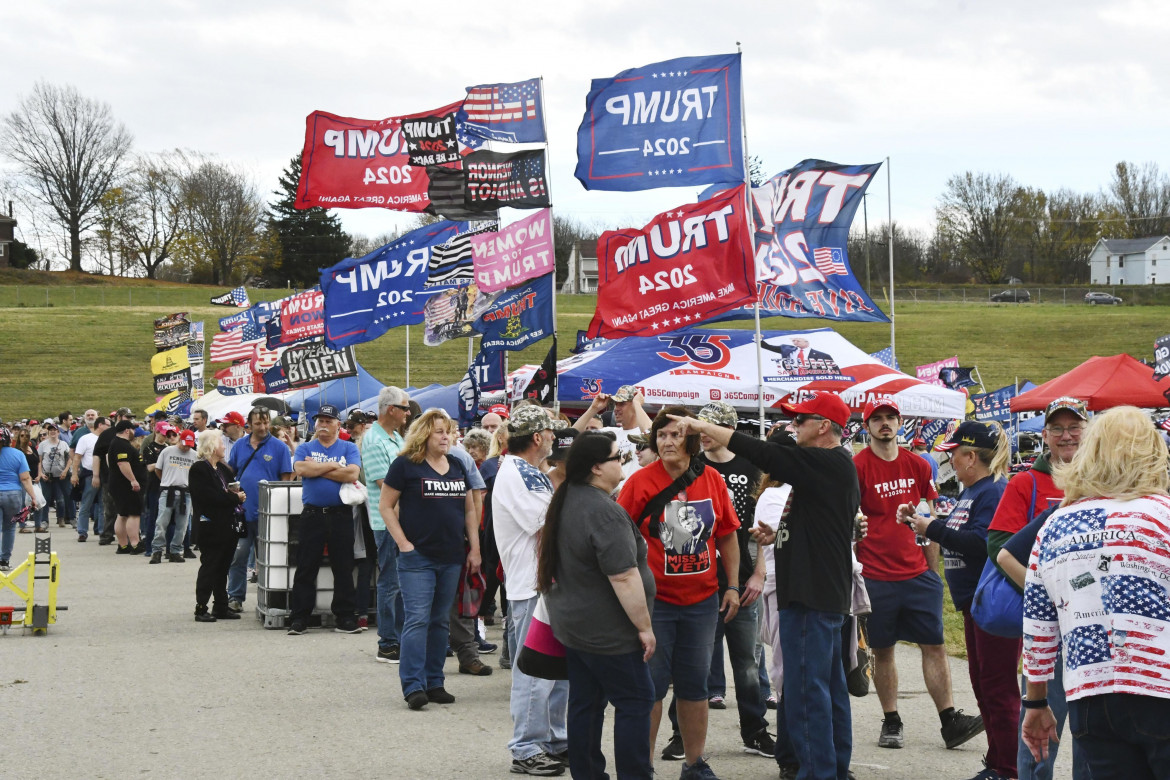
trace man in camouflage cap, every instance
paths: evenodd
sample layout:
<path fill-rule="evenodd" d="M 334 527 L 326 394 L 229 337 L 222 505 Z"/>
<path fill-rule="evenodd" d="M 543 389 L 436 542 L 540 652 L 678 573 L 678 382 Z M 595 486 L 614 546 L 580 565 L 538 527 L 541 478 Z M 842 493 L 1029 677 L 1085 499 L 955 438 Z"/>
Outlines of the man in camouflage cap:
<path fill-rule="evenodd" d="M 542 431 L 554 429 L 553 420 L 547 411 L 543 407 L 527 405 L 517 408 L 513 413 L 507 425 L 510 438 L 515 437 L 531 436 Z"/>

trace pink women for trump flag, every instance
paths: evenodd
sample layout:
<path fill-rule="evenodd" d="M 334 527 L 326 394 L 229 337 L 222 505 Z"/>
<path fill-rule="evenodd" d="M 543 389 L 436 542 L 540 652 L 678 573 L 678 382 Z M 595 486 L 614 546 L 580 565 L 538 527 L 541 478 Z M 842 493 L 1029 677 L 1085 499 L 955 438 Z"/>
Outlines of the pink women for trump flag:
<path fill-rule="evenodd" d="M 744 184 L 699 203 L 686 205 L 662 214 L 643 228 L 605 232 L 598 241 L 599 281 L 597 308 L 588 332 L 589 338 L 657 335 L 693 325 L 753 300 L 756 293 L 755 270 L 749 223 L 745 214 Z"/>
<path fill-rule="evenodd" d="M 553 228 L 551 210 L 547 208 L 495 232 L 476 235 L 471 237 L 475 278 L 479 290 L 483 292 L 496 292 L 543 275 L 554 269 L 555 263 L 552 232 Z"/>

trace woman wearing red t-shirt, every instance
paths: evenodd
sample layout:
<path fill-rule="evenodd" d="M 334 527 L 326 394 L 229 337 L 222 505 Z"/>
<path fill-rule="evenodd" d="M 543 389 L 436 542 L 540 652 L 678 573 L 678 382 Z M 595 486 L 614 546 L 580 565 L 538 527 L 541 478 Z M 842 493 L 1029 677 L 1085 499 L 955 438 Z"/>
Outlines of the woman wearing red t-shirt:
<path fill-rule="evenodd" d="M 694 417 L 685 407 L 677 406 L 662 408 L 650 428 L 649 443 L 660 459 L 630 475 L 617 499 L 638 526 L 648 545 L 648 563 L 658 587 L 651 618 L 658 648 L 650 663 L 656 698 L 651 721 L 651 749 L 652 755 L 662 714 L 662 701 L 673 682 L 685 755 L 682 777 L 702 777 L 710 771 L 702 757 L 705 747 L 708 707 L 706 681 L 710 666 L 716 623 L 721 611 L 725 622 L 734 618 L 739 606 L 739 550 L 734 532 L 740 526 L 725 483 L 717 471 L 699 461 L 691 465 L 700 448 L 698 434 L 685 435 L 668 415 Z M 729 583 L 722 606 L 717 602 L 716 547 Z M 681 478 L 689 484 L 670 495 L 659 496 Z"/>

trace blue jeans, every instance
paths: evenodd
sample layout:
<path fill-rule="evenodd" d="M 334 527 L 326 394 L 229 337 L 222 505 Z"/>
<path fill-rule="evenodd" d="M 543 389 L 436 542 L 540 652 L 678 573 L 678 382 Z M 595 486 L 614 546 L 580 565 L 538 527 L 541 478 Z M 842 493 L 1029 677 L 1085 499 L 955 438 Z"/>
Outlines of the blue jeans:
<path fill-rule="evenodd" d="M 558 753 L 567 750 L 567 714 L 569 687 L 568 681 L 554 681 L 530 677 L 513 665 L 510 701 L 510 710 L 514 726 L 512 739 L 507 743 L 513 759 L 524 760 L 543 752 Z M 515 659 L 525 640 L 538 597 L 523 600 L 508 600 L 511 623 L 509 639 L 511 658 Z"/>
<path fill-rule="evenodd" d="M 248 581 L 247 572 L 249 558 L 254 549 L 258 534 L 258 522 L 246 521 L 247 536 L 239 540 L 228 572 L 227 591 L 229 600 L 238 601 L 242 603 L 246 600 L 247 586 Z"/>
<path fill-rule="evenodd" d="M 1170 780 L 1170 700 L 1155 697 L 1115 693 L 1084 697 L 1067 703 L 1069 729 L 1082 749 L 1092 776 L 1096 780 Z"/>
<path fill-rule="evenodd" d="M 167 547 L 167 531 L 173 516 L 175 529 L 171 538 L 169 552 L 173 554 L 183 554 L 183 542 L 190 520 L 192 508 L 190 495 L 181 497 L 175 494 L 172 507 L 166 506 L 167 500 L 167 495 L 165 487 L 157 502 L 156 528 L 152 546 L 152 553 L 162 553 Z M 177 511 L 180 500 L 183 502 L 183 511 Z"/>
<path fill-rule="evenodd" d="M 388 650 L 393 646 L 399 644 L 404 618 L 404 612 L 398 574 L 398 548 L 388 530 L 373 530 L 377 550 L 378 575 L 377 580 L 377 615 L 378 645 L 380 650 Z"/>
<path fill-rule="evenodd" d="M 461 565 L 437 562 L 414 550 L 398 555 L 398 572 L 405 608 L 405 617 L 401 640 L 400 679 L 404 698 L 414 692 L 443 687 L 450 611 L 458 586 Z"/>
<path fill-rule="evenodd" d="M 9 563 L 14 545 L 16 532 L 15 516 L 24 508 L 24 490 L 9 490 L 0 492 L 0 562 Z"/>
<path fill-rule="evenodd" d="M 93 520 L 95 534 L 100 532 L 102 527 L 103 513 L 100 487 L 95 488 L 92 484 L 92 471 L 81 468 L 79 480 L 83 486 L 83 495 L 76 521 L 76 529 L 79 535 L 88 535 L 91 516 Z"/>
<path fill-rule="evenodd" d="M 42 514 L 41 525 L 48 525 L 48 513 L 50 505 L 54 507 L 58 523 L 65 523 L 68 518 L 67 506 L 71 487 L 67 478 L 63 477 L 45 477 L 41 483 L 45 501 L 44 507 L 40 510 Z"/>
<path fill-rule="evenodd" d="M 1050 742 L 1048 760 L 1037 762 L 1026 745 L 1020 738 L 1017 757 L 1017 767 L 1019 780 L 1051 780 L 1060 743 L 1054 741 Z M 1047 684 L 1047 698 L 1057 722 L 1058 735 L 1063 735 L 1068 708 L 1063 682 L 1063 650 L 1059 650 L 1054 666 L 1054 676 Z M 1073 757 L 1073 780 L 1091 780 L 1086 758 L 1077 741 L 1071 737 L 1066 738 L 1072 743 Z M 1026 711 L 1021 706 L 1020 717 L 1021 729 Z M 1021 690 L 1025 690 L 1026 680 L 1021 678 Z"/>
<path fill-rule="evenodd" d="M 784 663 L 783 705 L 778 713 L 777 732 L 789 734 L 799 767 L 799 780 L 833 780 L 846 777 L 851 759 L 852 741 L 851 711 L 842 657 L 842 628 L 845 615 L 810 609 L 798 603 L 779 610 L 779 630 Z"/>
<path fill-rule="evenodd" d="M 615 708 L 613 740 L 616 770 L 619 778 L 653 778 L 649 746 L 650 716 L 655 701 L 653 683 L 641 650 L 619 655 L 602 655 L 566 648 L 569 690 L 567 724 L 570 771 L 573 778 L 589 780 L 608 780 L 605 758 L 601 751 L 606 705 L 611 703 Z"/>

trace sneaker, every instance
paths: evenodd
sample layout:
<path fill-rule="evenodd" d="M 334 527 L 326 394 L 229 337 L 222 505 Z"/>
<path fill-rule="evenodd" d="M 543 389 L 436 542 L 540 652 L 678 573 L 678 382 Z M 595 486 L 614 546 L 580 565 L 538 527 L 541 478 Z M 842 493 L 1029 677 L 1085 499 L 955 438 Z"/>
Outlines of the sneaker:
<path fill-rule="evenodd" d="M 722 710 L 726 709 L 725 697 L 717 694 L 710 697 L 708 701 L 709 707 L 711 709 Z"/>
<path fill-rule="evenodd" d="M 502 669 L 508 670 L 512 669 L 512 662 L 510 658 L 506 656 L 501 656 L 497 665 Z"/>
<path fill-rule="evenodd" d="M 883 719 L 879 737 L 878 746 L 884 748 L 901 749 L 904 745 L 904 738 L 903 723 L 900 721 L 892 721 L 887 719 Z"/>
<path fill-rule="evenodd" d="M 362 631 L 368 630 L 368 618 L 364 616 L 357 618 L 358 628 Z"/>
<path fill-rule="evenodd" d="M 133 547 L 129 545 L 123 546 L 119 545 L 117 549 L 115 554 L 121 555 L 126 554 L 133 554 Z"/>
<path fill-rule="evenodd" d="M 256 569 L 250 569 L 248 576 L 249 582 L 254 584 L 258 582 L 258 574 Z"/>
<path fill-rule="evenodd" d="M 334 629 L 335 633 L 358 634 L 362 630 L 358 627 L 356 618 L 351 618 L 339 620 Z"/>
<path fill-rule="evenodd" d="M 49 531 L 48 525 L 44 527 L 39 527 L 35 529 L 35 533 L 48 533 Z"/>
<path fill-rule="evenodd" d="M 455 657 L 455 653 L 453 649 L 448 645 L 445 656 L 446 655 L 447 658 L 451 658 Z"/>
<path fill-rule="evenodd" d="M 771 735 L 765 730 L 762 730 L 744 741 L 743 749 L 745 753 L 751 753 L 770 758 L 774 757 L 775 753 L 775 742 Z"/>
<path fill-rule="evenodd" d="M 429 703 L 427 693 L 421 690 L 416 690 L 404 698 L 410 710 L 420 710 Z"/>
<path fill-rule="evenodd" d="M 778 705 L 778 701 L 775 695 L 769 695 L 766 700 L 766 708 L 772 710 L 776 710 Z"/>
<path fill-rule="evenodd" d="M 526 759 L 513 759 L 510 771 L 516 774 L 524 774 L 538 776 L 558 776 L 564 773 L 565 769 L 564 765 L 546 753 L 539 753 Z"/>
<path fill-rule="evenodd" d="M 494 670 L 485 665 L 478 659 L 473 659 L 473 661 L 466 665 L 460 664 L 458 673 L 476 676 L 490 676 Z"/>
<path fill-rule="evenodd" d="M 779 764 L 779 780 L 796 780 L 798 776 L 800 767 L 799 764 Z"/>
<path fill-rule="evenodd" d="M 110 539 L 101 538 L 99 541 L 99 546 L 104 546 L 112 544 L 114 540 Z"/>
<path fill-rule="evenodd" d="M 10 565 L 8 560 L 0 560 L 0 571 L 10 571 L 11 569 Z"/>
<path fill-rule="evenodd" d="M 77 542 L 82 543 L 86 542 L 88 538 L 88 534 L 79 534 L 78 537 Z"/>
<path fill-rule="evenodd" d="M 952 749 L 964 743 L 985 730 L 984 724 L 980 715 L 964 715 L 962 710 L 956 710 L 948 723 L 940 729 L 947 749 Z"/>
<path fill-rule="evenodd" d="M 307 626 L 305 622 L 300 620 L 295 620 L 291 623 L 286 635 L 297 636 L 307 634 Z"/>
<path fill-rule="evenodd" d="M 162 557 L 162 552 L 155 551 L 151 556 L 149 563 L 152 564 L 160 564 Z"/>
<path fill-rule="evenodd" d="M 555 752 L 549 751 L 548 755 L 555 760 L 568 767 L 569 763 L 569 754 L 567 749 L 560 752 Z"/>
<path fill-rule="evenodd" d="M 684 759 L 685 753 L 681 734 L 676 732 L 671 737 L 661 754 L 662 760 L 676 761 L 680 761 Z"/>
<path fill-rule="evenodd" d="M 228 610 L 234 613 L 243 613 L 243 603 L 239 600 L 232 599 L 227 602 L 227 610 Z"/>
<path fill-rule="evenodd" d="M 185 549 L 182 557 L 188 559 L 194 559 L 197 557 L 194 552 L 190 549 Z"/>
<path fill-rule="evenodd" d="M 496 652 L 498 645 L 494 643 L 488 642 L 485 640 L 479 640 L 478 647 L 479 653 L 484 654 L 490 654 Z"/>
<path fill-rule="evenodd" d="M 130 553 L 135 554 L 141 555 L 145 553 L 147 548 L 144 540 L 140 539 L 138 543 L 134 545 L 130 545 Z"/>
<path fill-rule="evenodd" d="M 182 555 L 175 553 L 169 553 L 167 557 L 168 562 L 175 563 L 185 563 L 185 559 Z"/>
<path fill-rule="evenodd" d="M 682 769 L 679 776 L 679 780 L 719 780 L 710 767 L 700 756 L 694 763 L 689 765 L 684 762 Z"/>
<path fill-rule="evenodd" d="M 241 619 L 241 615 L 226 609 L 214 608 L 212 613 L 218 620 L 234 620 Z"/>
<path fill-rule="evenodd" d="M 393 645 L 388 649 L 378 649 L 376 657 L 376 661 L 385 663 L 396 664 L 400 663 L 400 649 L 399 645 Z"/>
<path fill-rule="evenodd" d="M 217 618 L 214 616 L 203 607 L 202 611 L 197 610 L 195 613 L 194 618 L 196 622 L 203 622 L 208 623 L 213 622 L 217 622 Z"/>
<path fill-rule="evenodd" d="M 426 690 L 426 697 L 429 702 L 440 704 L 450 704 L 455 702 L 455 697 L 442 687 Z"/>

